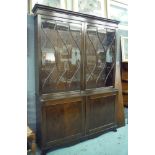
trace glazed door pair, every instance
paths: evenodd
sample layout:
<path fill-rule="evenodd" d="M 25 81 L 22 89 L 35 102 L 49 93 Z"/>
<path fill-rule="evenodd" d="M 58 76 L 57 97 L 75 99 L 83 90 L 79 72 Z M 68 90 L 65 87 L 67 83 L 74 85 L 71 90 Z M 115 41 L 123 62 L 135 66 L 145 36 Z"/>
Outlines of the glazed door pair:
<path fill-rule="evenodd" d="M 40 80 L 41 86 L 41 90 L 42 94 L 61 92 L 72 91 L 79 91 L 93 88 L 113 86 L 114 84 L 114 77 L 115 55 L 115 30 L 108 28 L 106 28 L 102 25 L 98 25 L 86 23 L 78 21 L 74 21 L 62 19 L 52 19 L 42 18 L 40 27 L 41 41 L 41 76 Z"/>

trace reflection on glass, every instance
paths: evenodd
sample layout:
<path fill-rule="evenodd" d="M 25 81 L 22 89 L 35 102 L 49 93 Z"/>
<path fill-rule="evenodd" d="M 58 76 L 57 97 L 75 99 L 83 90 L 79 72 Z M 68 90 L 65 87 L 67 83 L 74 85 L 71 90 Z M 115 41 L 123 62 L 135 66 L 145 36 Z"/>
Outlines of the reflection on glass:
<path fill-rule="evenodd" d="M 87 57 L 86 66 L 86 88 L 93 88 L 100 87 L 113 86 L 113 77 L 114 63 L 115 63 L 114 59 L 115 53 L 114 55 L 115 48 L 114 50 L 115 40 L 115 33 L 113 30 L 100 28 L 92 26 L 88 26 L 87 28 L 86 43 L 86 59 Z"/>
<path fill-rule="evenodd" d="M 42 83 L 42 90 L 44 93 L 53 92 L 72 90 L 76 90 L 80 89 L 80 71 L 81 57 L 80 53 L 81 47 L 81 25 L 74 24 L 70 23 L 59 22 L 57 21 L 51 20 L 49 21 L 43 21 L 41 27 L 41 36 L 42 58 L 42 79 L 41 77 Z"/>

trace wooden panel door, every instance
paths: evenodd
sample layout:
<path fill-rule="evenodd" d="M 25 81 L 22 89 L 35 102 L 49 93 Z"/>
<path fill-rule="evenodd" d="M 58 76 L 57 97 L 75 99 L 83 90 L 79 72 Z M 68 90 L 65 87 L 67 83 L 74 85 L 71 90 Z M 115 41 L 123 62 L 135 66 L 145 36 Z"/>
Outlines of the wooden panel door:
<path fill-rule="evenodd" d="M 42 123 L 43 121 L 43 127 L 44 131 L 43 133 L 45 138 L 46 146 L 60 143 L 64 143 L 77 138 L 81 137 L 84 133 L 84 104 L 81 97 L 76 97 L 74 98 L 64 99 L 60 99 L 52 101 L 48 101 L 46 102 L 42 112 L 43 114 L 43 118 Z"/>
<path fill-rule="evenodd" d="M 91 95 L 87 97 L 86 102 L 86 110 L 87 108 L 86 115 L 87 115 L 86 118 L 87 123 L 86 130 L 87 134 L 97 133 L 105 130 L 116 126 L 115 117 L 115 108 L 116 94 L 108 93 L 104 94 L 101 94 Z"/>

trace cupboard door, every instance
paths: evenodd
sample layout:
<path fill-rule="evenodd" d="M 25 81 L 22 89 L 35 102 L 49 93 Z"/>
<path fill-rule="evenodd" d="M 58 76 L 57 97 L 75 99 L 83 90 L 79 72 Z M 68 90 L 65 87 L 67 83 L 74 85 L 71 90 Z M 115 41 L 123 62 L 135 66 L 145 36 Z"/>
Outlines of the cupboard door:
<path fill-rule="evenodd" d="M 114 30 L 102 27 L 104 26 L 87 25 L 86 32 L 86 59 L 85 63 L 86 69 L 86 89 L 93 88 L 103 87 L 114 86 L 114 81 L 115 61 L 115 30 Z"/>
<path fill-rule="evenodd" d="M 116 125 L 115 118 L 115 106 L 116 94 L 113 94 L 109 93 L 107 94 L 103 94 L 91 95 L 87 97 L 86 102 L 86 120 L 87 124 L 86 129 L 88 134 L 95 133 L 102 131 L 104 131 L 104 130 L 115 126 Z"/>
<path fill-rule="evenodd" d="M 80 86 L 81 76 L 80 72 L 81 68 L 81 37 L 82 25 L 80 24 L 68 22 L 60 21 L 49 19 L 42 19 L 41 28 L 41 52 L 42 58 L 41 63 L 42 61 L 41 68 L 41 87 L 42 93 L 50 93 L 63 91 L 80 90 Z"/>
<path fill-rule="evenodd" d="M 50 145 L 56 143 L 60 143 L 58 142 L 64 143 L 73 139 L 75 139 L 81 137 L 84 133 L 84 105 L 82 99 L 79 97 L 80 98 L 61 99 L 60 99 L 53 101 L 47 101 L 44 106 L 43 109 L 43 121 L 42 121 L 44 125 L 44 136 L 46 140 L 45 140 L 47 145 Z"/>

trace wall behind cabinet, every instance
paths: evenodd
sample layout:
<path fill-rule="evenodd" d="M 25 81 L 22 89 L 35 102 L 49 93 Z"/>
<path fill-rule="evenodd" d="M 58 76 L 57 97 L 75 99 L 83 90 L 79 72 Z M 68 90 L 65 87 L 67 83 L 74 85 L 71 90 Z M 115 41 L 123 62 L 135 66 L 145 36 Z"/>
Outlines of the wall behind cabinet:
<path fill-rule="evenodd" d="M 34 17 L 31 15 L 27 15 L 27 117 L 29 126 L 34 130 L 36 130 L 36 114 L 35 97 L 35 71 L 34 52 Z"/>
<path fill-rule="evenodd" d="M 128 30 L 118 29 L 116 32 L 117 48 L 117 52 L 116 59 L 118 61 L 122 60 L 120 59 L 121 57 L 121 36 L 128 37 Z"/>

